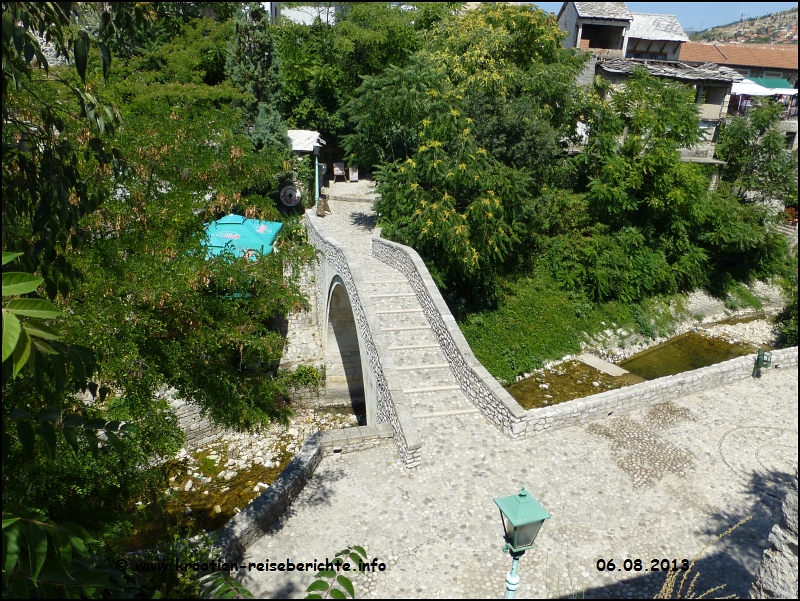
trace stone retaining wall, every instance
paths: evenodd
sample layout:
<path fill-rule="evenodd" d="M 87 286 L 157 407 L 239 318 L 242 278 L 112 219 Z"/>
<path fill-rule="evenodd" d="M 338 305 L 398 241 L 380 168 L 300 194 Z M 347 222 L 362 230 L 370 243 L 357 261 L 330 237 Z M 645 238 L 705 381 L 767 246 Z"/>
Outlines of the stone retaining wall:
<path fill-rule="evenodd" d="M 394 438 L 399 454 L 407 468 L 412 469 L 420 465 L 422 444 L 407 401 L 402 390 L 402 382 L 391 362 L 383 359 L 390 356 L 387 345 L 383 338 L 377 315 L 369 297 L 359 295 L 358 291 L 367 289 L 357 260 L 347 248 L 332 238 L 326 236 L 321 220 L 315 216 L 313 210 L 307 210 L 306 215 L 306 227 L 309 243 L 323 254 L 324 260 L 318 263 L 318 272 L 316 277 L 318 310 L 322 327 L 326 329 L 327 325 L 323 320 L 327 308 L 328 288 L 336 277 L 340 279 L 347 292 L 358 332 L 361 349 L 361 359 L 364 364 L 364 383 L 368 420 L 370 413 L 370 402 L 377 402 L 375 419 L 378 424 L 390 424 L 394 433 Z"/>
<path fill-rule="evenodd" d="M 755 355 L 750 355 L 696 370 L 594 395 L 548 407 L 526 411 L 517 402 L 489 373 L 474 356 L 418 253 L 409 247 L 380 238 L 380 228 L 376 228 L 373 238 L 373 256 L 402 272 L 411 284 L 431 326 L 462 390 L 487 418 L 512 438 L 532 435 L 545 430 L 579 424 L 625 412 L 636 406 L 649 405 L 706 390 L 751 377 Z M 798 369 L 798 348 L 793 347 L 773 352 L 773 368 Z"/>
<path fill-rule="evenodd" d="M 324 456 L 353 452 L 374 447 L 382 444 L 393 437 L 392 427 L 388 423 L 375 426 L 366 426 L 317 432 L 308 437 L 302 448 L 295 456 L 271 486 L 217 531 L 216 545 L 228 562 L 238 561 L 251 544 L 266 533 L 280 518 L 310 479 Z"/>
<path fill-rule="evenodd" d="M 186 436 L 184 447 L 190 450 L 197 449 L 218 439 L 224 434 L 224 429 L 215 426 L 208 418 L 203 416 L 199 407 L 183 399 L 179 399 L 172 396 L 174 389 L 165 392 L 159 391 L 156 395 L 163 395 L 168 397 L 171 406 L 178 420 L 178 425 L 184 432 Z"/>

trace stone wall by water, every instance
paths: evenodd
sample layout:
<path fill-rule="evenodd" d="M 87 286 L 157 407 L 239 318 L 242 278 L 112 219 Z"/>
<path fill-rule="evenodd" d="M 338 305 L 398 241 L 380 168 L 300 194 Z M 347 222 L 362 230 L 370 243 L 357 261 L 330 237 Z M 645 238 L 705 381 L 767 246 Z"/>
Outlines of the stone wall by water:
<path fill-rule="evenodd" d="M 487 418 L 512 438 L 534 435 L 541 431 L 585 423 L 628 411 L 634 407 L 652 405 L 681 396 L 692 394 L 751 377 L 756 355 L 750 355 L 696 370 L 662 378 L 566 402 L 550 407 L 524 410 L 517 402 L 489 373 L 476 359 L 419 255 L 410 247 L 381 239 L 379 227 L 373 236 L 373 256 L 402 272 L 410 282 L 456 378 L 462 390 Z M 798 348 L 793 347 L 773 352 L 773 367 L 764 371 L 766 376 L 771 369 L 798 369 Z"/>
<path fill-rule="evenodd" d="M 769 538 L 771 545 L 765 552 L 754 583 L 750 591 L 750 597 L 754 599 L 798 599 L 798 475 L 797 470 L 792 487 L 788 492 L 782 507 L 782 521 L 774 526 Z"/>

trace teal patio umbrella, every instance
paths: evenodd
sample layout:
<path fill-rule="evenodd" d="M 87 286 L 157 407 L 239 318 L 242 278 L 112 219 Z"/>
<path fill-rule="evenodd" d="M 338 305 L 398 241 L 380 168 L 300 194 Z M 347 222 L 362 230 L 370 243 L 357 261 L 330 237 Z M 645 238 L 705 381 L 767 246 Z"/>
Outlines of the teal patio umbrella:
<path fill-rule="evenodd" d="M 249 219 L 238 215 L 230 214 L 218 220 L 206 224 L 206 237 L 202 243 L 207 249 L 207 258 L 220 255 L 225 249 L 231 250 L 236 257 L 247 257 L 252 261 L 257 260 L 256 251 L 265 255 L 271 253 L 275 249 L 272 245 L 283 223 Z"/>

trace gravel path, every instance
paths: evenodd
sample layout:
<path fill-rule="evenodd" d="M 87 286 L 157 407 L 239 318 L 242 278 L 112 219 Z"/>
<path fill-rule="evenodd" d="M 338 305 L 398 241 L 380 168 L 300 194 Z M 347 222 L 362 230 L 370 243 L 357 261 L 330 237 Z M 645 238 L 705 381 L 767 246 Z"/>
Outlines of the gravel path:
<path fill-rule="evenodd" d="M 797 371 L 770 370 L 762 379 L 745 381 L 591 424 L 566 428 L 519 441 L 510 440 L 477 413 L 417 419 L 424 445 L 423 464 L 415 473 L 405 470 L 392 445 L 324 459 L 314 476 L 278 524 L 245 553 L 246 562 L 309 562 L 329 557 L 347 545 L 357 544 L 386 565 L 385 572 L 355 574 L 356 596 L 382 598 L 502 597 L 509 558 L 502 551 L 500 519 L 492 498 L 513 494 L 524 484 L 552 515 L 537 539 L 537 548 L 522 557 L 518 598 L 581 596 L 592 598 L 650 598 L 660 589 L 665 574 L 651 572 L 651 559 L 692 560 L 714 536 L 751 514 L 752 520 L 703 553 L 695 567 L 700 573 L 696 591 L 726 583 L 726 594 L 746 595 L 759 563 L 772 525 L 778 520 L 783 494 L 797 467 L 798 390 Z M 238 576 L 256 597 L 302 597 L 314 574 L 249 571 Z M 324 227 L 336 238 L 357 225 L 365 239 L 375 219 L 366 204 L 353 211 L 333 201 Z M 626 558 L 642 560 L 642 571 L 597 571 L 598 559 L 613 559 L 621 569 Z M 460 405 L 460 391 L 452 392 L 453 400 Z"/>

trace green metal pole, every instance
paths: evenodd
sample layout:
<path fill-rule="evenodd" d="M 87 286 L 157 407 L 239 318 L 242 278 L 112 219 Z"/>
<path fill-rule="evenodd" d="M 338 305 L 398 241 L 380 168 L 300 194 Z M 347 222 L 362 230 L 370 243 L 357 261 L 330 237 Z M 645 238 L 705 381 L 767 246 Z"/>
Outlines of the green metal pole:
<path fill-rule="evenodd" d="M 315 208 L 317 216 L 319 216 L 319 198 L 320 194 L 319 185 L 319 164 L 318 160 L 319 156 L 316 152 L 315 155 Z"/>
<path fill-rule="evenodd" d="M 761 370 L 763 359 L 763 351 L 759 348 L 757 355 L 756 361 L 754 367 L 752 377 L 757 378 L 761 378 Z"/>
<path fill-rule="evenodd" d="M 524 551 L 517 553 L 511 553 L 512 559 L 512 566 L 511 570 L 507 575 L 505 582 L 506 586 L 505 599 L 514 599 L 520 580 L 518 573 L 519 560 L 524 553 Z"/>

